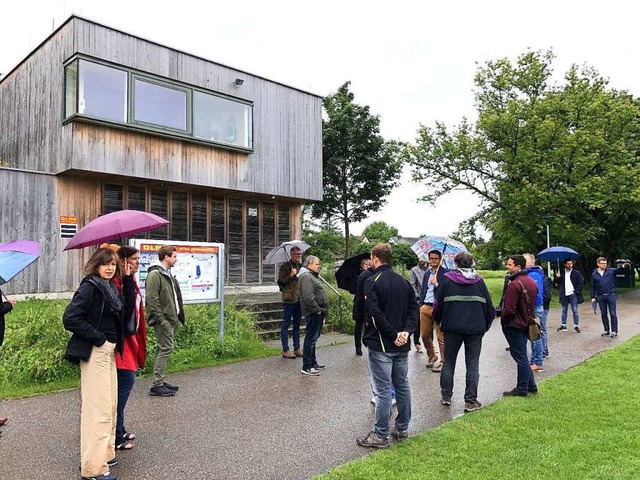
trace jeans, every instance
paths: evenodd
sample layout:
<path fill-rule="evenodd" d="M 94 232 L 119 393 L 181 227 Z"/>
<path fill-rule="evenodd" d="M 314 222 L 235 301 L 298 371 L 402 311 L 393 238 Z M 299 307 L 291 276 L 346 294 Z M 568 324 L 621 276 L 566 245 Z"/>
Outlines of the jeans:
<path fill-rule="evenodd" d="M 543 346 L 543 358 L 549 355 L 548 345 L 547 322 L 549 311 L 548 309 L 543 309 L 543 312 L 540 323 L 541 335 Z"/>
<path fill-rule="evenodd" d="M 293 342 L 294 350 L 298 350 L 300 347 L 300 327 L 302 315 L 300 301 L 293 303 L 283 303 L 283 318 L 281 326 L 281 335 L 282 351 L 285 352 L 289 351 L 288 336 L 289 338 L 288 330 L 293 319 Z"/>
<path fill-rule="evenodd" d="M 537 391 L 537 386 L 535 382 L 533 373 L 530 367 L 527 356 L 527 340 L 525 331 L 513 327 L 502 325 L 503 333 L 510 347 L 510 353 L 517 365 L 517 390 L 523 393 L 527 393 Z"/>
<path fill-rule="evenodd" d="M 479 379 L 479 361 L 482 345 L 483 334 L 462 334 L 451 332 L 447 332 L 445 336 L 445 360 L 441 374 L 440 382 L 442 399 L 450 401 L 453 393 L 455 365 L 460 348 L 464 343 L 466 372 L 466 385 L 464 397 L 465 402 L 476 402 Z"/>
<path fill-rule="evenodd" d="M 618 321 L 616 309 L 616 297 L 615 293 L 607 295 L 599 295 L 596 297 L 600 309 L 603 326 L 605 332 L 613 332 L 618 333 Z M 611 331 L 609 325 L 609 320 L 607 316 L 607 307 L 611 318 Z"/>
<path fill-rule="evenodd" d="M 313 367 L 317 364 L 316 355 L 316 344 L 322 330 L 324 315 L 322 314 L 314 314 L 306 317 L 306 334 L 304 339 L 303 352 L 303 369 L 307 370 Z"/>
<path fill-rule="evenodd" d="M 571 306 L 573 317 L 574 327 L 579 325 L 578 300 L 576 294 L 574 293 L 564 299 L 566 301 L 562 305 L 561 324 L 566 326 L 567 320 L 567 314 L 569 303 Z"/>
<path fill-rule="evenodd" d="M 544 348 L 542 336 L 541 338 L 535 341 L 531 341 L 531 349 L 532 353 L 531 358 L 531 363 L 539 366 L 543 366 L 543 352 Z M 542 305 L 534 307 L 534 314 L 541 319 L 544 313 L 544 310 Z M 542 332 L 542 326 L 541 329 Z"/>
<path fill-rule="evenodd" d="M 408 376 L 408 352 L 394 352 L 388 353 L 376 351 L 369 349 L 369 366 L 374 386 L 374 393 L 376 400 L 376 418 L 373 432 L 381 438 L 387 438 L 389 434 L 389 420 L 391 413 L 391 399 L 392 385 L 395 389 L 398 413 L 395 422 L 396 428 L 400 431 L 408 429 L 411 416 L 411 400 Z"/>
<path fill-rule="evenodd" d="M 136 376 L 136 372 L 129 370 L 125 370 L 117 369 L 118 388 L 117 409 L 116 435 L 115 444 L 119 445 L 125 442 L 124 435 L 126 431 L 124 424 L 124 411 L 135 381 Z"/>

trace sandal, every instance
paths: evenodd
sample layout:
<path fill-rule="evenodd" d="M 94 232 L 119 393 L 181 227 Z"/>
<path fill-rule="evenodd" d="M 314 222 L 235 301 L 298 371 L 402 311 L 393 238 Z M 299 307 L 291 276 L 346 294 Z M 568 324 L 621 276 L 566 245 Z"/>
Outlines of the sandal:
<path fill-rule="evenodd" d="M 116 450 L 131 450 L 134 446 L 134 444 L 133 443 L 129 441 L 126 441 L 120 444 L 115 447 Z"/>
<path fill-rule="evenodd" d="M 136 439 L 136 435 L 133 433 L 125 433 L 122 438 L 127 441 L 131 441 Z"/>

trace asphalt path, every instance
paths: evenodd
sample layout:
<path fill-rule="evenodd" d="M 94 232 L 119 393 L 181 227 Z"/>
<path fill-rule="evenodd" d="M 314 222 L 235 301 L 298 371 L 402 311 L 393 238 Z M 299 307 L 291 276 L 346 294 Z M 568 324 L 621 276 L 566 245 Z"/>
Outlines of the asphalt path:
<path fill-rule="evenodd" d="M 127 428 L 138 436 L 134 450 L 118 453 L 119 464 L 113 471 L 122 479 L 302 479 L 328 471 L 333 467 L 370 454 L 371 450 L 356 446 L 355 437 L 371 431 L 374 418 L 366 357 L 355 357 L 350 336 L 322 335 L 317 359 L 328 366 L 319 378 L 300 374 L 301 359 L 291 360 L 277 356 L 169 375 L 166 380 L 181 387 L 175 398 L 149 397 L 150 378 L 138 379 L 127 408 Z M 10 417 L 0 436 L 0 480 L 43 479 L 79 479 L 79 427 L 80 397 L 78 389 L 39 397 L 0 402 L 0 414 Z M 545 372 L 535 375 L 540 380 L 555 375 L 610 347 L 621 343 L 640 332 L 640 290 L 618 296 L 620 335 L 617 339 L 601 338 L 602 327 L 599 314 L 595 316 L 589 303 L 580 306 L 582 333 L 555 331 L 560 322 L 560 309 L 551 310 L 548 322 L 550 353 L 544 364 Z M 439 375 L 425 368 L 426 355 L 411 352 L 409 367 L 413 412 L 409 433 L 413 436 L 462 414 L 464 383 L 463 351 L 458 361 L 452 407 L 440 406 Z M 509 354 L 497 320 L 484 338 L 478 399 L 485 405 L 501 399 L 503 391 L 515 387 L 516 367 Z M 542 380 L 539 394 L 544 396 L 544 384 Z"/>

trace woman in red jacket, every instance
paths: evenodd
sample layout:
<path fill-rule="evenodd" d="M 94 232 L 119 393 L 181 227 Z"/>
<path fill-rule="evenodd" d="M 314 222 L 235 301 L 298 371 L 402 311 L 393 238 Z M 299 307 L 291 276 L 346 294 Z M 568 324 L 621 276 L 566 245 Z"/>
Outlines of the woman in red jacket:
<path fill-rule="evenodd" d="M 134 384 L 137 370 L 144 368 L 146 359 L 146 326 L 143 301 L 141 293 L 135 279 L 135 274 L 138 270 L 140 258 L 138 249 L 130 246 L 122 246 L 116 251 L 123 264 L 123 271 L 131 276 L 135 289 L 134 312 L 135 317 L 136 333 L 125 336 L 122 356 L 116 356 L 116 363 L 118 382 L 118 391 L 116 437 L 115 445 L 117 450 L 129 450 L 135 445 L 131 442 L 137 437 L 134 433 L 127 433 L 124 423 L 124 410 Z"/>

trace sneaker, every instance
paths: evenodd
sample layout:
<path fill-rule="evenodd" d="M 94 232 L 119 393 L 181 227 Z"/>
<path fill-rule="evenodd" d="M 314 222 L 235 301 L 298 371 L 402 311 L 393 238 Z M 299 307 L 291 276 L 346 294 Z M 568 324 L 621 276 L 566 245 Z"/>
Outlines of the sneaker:
<path fill-rule="evenodd" d="M 444 406 L 450 406 L 451 404 L 451 400 L 449 400 L 442 398 L 441 400 L 441 404 Z"/>
<path fill-rule="evenodd" d="M 109 472 L 106 473 L 94 476 L 87 477 L 83 476 L 82 475 L 81 480 L 117 480 L 117 478 L 113 473 Z"/>
<path fill-rule="evenodd" d="M 376 405 L 376 401 L 375 397 L 372 397 L 370 401 L 371 404 L 375 406 Z"/>
<path fill-rule="evenodd" d="M 600 335 L 602 336 L 600 337 L 608 337 L 610 336 L 610 332 L 606 331 Z"/>
<path fill-rule="evenodd" d="M 513 390 L 503 392 L 503 396 L 512 396 L 527 397 L 528 395 L 528 393 L 524 393 L 520 391 L 516 388 L 512 389 Z"/>
<path fill-rule="evenodd" d="M 612 337 L 610 338 L 615 338 L 619 335 L 618 334 L 617 332 L 612 332 L 610 336 Z"/>
<path fill-rule="evenodd" d="M 282 353 L 282 357 L 285 358 L 289 359 L 293 359 L 297 358 L 294 352 L 292 352 L 288 350 L 288 351 Z"/>
<path fill-rule="evenodd" d="M 171 390 L 175 392 L 176 392 L 180 389 L 179 388 L 178 386 L 175 386 L 165 382 L 163 382 L 163 386 L 167 389 Z"/>
<path fill-rule="evenodd" d="M 481 408 L 482 404 L 478 401 L 474 401 L 476 402 L 465 402 L 464 412 L 472 412 Z"/>
<path fill-rule="evenodd" d="M 427 364 L 426 363 L 426 368 L 432 368 L 436 363 L 438 359 L 438 357 L 432 357 L 434 358 L 429 358 Z"/>
<path fill-rule="evenodd" d="M 392 407 L 397 405 L 397 402 L 395 397 L 393 397 L 391 403 Z"/>
<path fill-rule="evenodd" d="M 541 366 L 535 365 L 537 364 L 532 364 L 530 367 L 533 372 L 544 372 L 544 368 Z"/>
<path fill-rule="evenodd" d="M 106 462 L 107 464 L 107 466 L 112 467 L 116 466 L 118 464 L 118 460 L 114 457 L 114 458 Z"/>
<path fill-rule="evenodd" d="M 440 373 L 442 370 L 443 365 L 444 364 L 440 363 L 435 365 L 432 367 L 432 372 L 435 373 Z"/>
<path fill-rule="evenodd" d="M 158 386 L 156 387 L 152 387 L 150 390 L 149 395 L 154 396 L 159 396 L 166 397 L 175 395 L 176 392 L 167 388 L 163 386 Z"/>
<path fill-rule="evenodd" d="M 316 363 L 313 367 L 314 368 L 317 370 L 324 370 L 326 367 L 326 365 Z"/>
<path fill-rule="evenodd" d="M 559 332 L 566 331 L 567 329 L 566 325 L 561 325 L 561 326 L 557 328 L 558 333 Z"/>
<path fill-rule="evenodd" d="M 574 328 L 574 332 L 577 333 L 581 333 L 580 329 L 578 325 L 575 325 Z"/>
<path fill-rule="evenodd" d="M 293 355 L 294 353 L 295 357 L 303 357 L 303 350 L 301 348 L 297 348 L 299 349 L 294 350 Z"/>
<path fill-rule="evenodd" d="M 306 369 L 302 369 L 301 372 L 303 374 L 311 376 L 318 376 L 320 375 L 320 371 L 312 367 L 313 368 Z"/>
<path fill-rule="evenodd" d="M 398 430 L 396 426 L 392 429 L 391 436 L 393 437 L 397 440 L 400 441 L 404 440 L 408 438 L 408 431 L 406 430 Z"/>
<path fill-rule="evenodd" d="M 375 432 L 371 431 L 366 436 L 362 437 L 358 437 L 356 440 L 357 444 L 364 447 L 379 448 L 386 448 L 390 445 L 388 439 L 384 438 L 380 438 Z"/>

